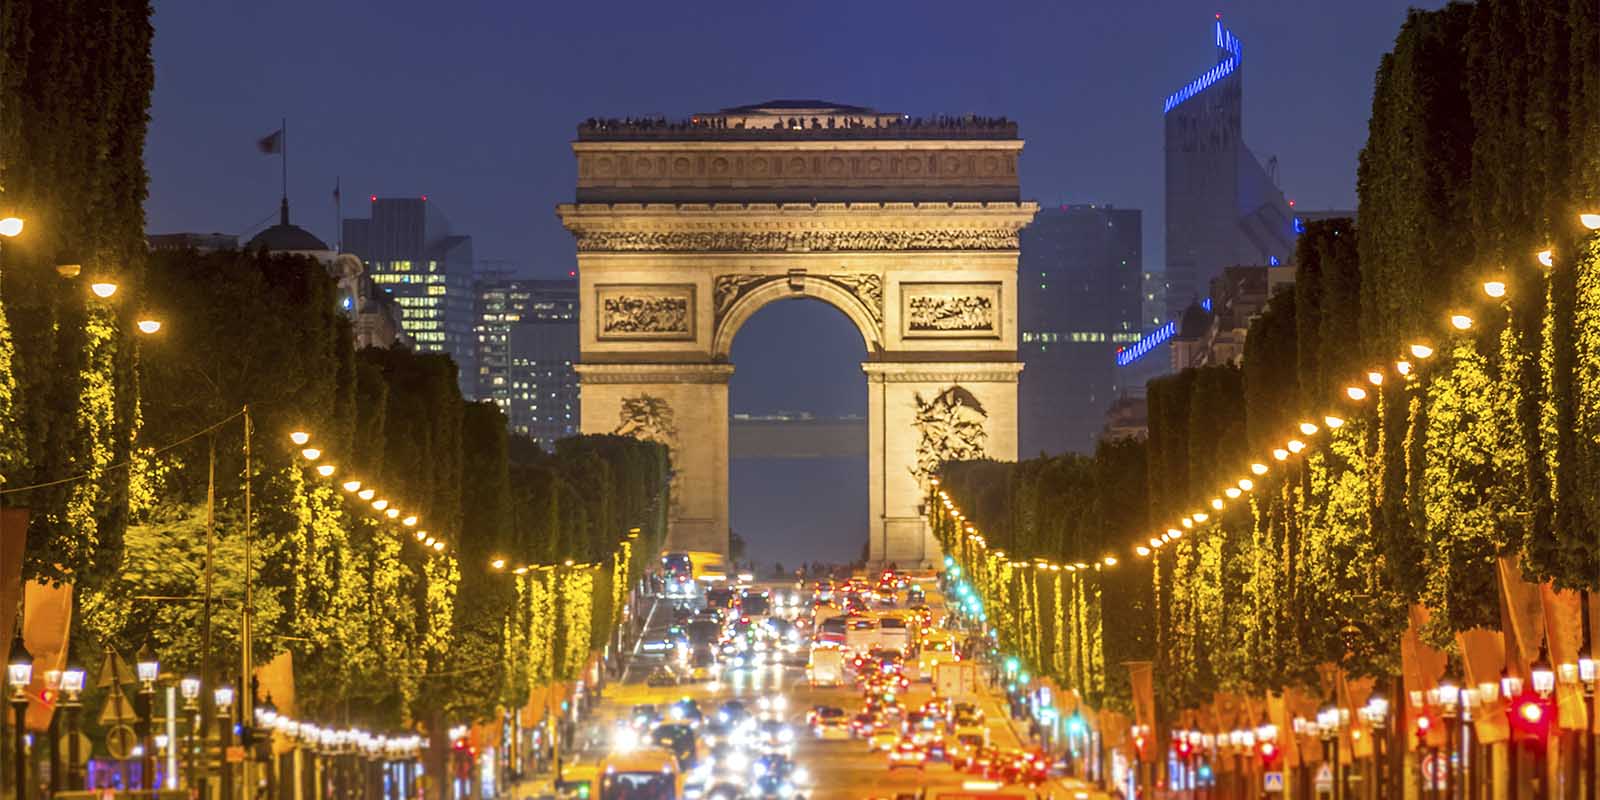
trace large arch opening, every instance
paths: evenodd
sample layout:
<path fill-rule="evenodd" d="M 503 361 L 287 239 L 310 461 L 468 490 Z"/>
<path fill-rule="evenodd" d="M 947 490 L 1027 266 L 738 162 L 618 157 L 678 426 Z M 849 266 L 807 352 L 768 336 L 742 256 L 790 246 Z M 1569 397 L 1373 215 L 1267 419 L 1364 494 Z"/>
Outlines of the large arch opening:
<path fill-rule="evenodd" d="M 729 486 L 731 538 L 742 540 L 744 553 L 738 559 L 754 563 L 763 574 L 780 564 L 790 571 L 807 562 L 843 563 L 860 559 L 869 534 L 868 394 L 861 366 L 874 342 L 866 340 L 857 320 L 830 302 L 800 293 L 771 298 L 745 310 L 735 329 L 726 331 L 726 354 L 735 366 L 729 385 Z"/>

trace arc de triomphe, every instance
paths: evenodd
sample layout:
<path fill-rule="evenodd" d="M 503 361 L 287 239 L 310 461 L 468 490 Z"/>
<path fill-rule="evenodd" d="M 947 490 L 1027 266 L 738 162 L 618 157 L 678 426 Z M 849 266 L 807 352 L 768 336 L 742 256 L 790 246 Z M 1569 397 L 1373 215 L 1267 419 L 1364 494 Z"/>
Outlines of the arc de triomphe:
<path fill-rule="evenodd" d="M 576 203 L 559 205 L 558 214 L 577 242 L 581 302 L 580 363 L 584 433 L 622 433 L 662 441 L 671 448 L 675 471 L 669 549 L 726 552 L 729 528 L 728 469 L 730 347 L 742 324 L 767 303 L 808 296 L 829 303 L 849 317 L 865 341 L 869 400 L 870 556 L 874 562 L 931 563 L 941 556 L 919 513 L 929 471 L 944 459 L 1017 456 L 1017 232 L 1033 218 L 1037 205 L 1019 202 L 1017 162 L 1023 145 L 1013 122 L 969 117 L 923 120 L 816 101 L 775 101 L 669 122 L 658 120 L 592 120 L 581 125 L 573 149 L 578 161 Z"/>

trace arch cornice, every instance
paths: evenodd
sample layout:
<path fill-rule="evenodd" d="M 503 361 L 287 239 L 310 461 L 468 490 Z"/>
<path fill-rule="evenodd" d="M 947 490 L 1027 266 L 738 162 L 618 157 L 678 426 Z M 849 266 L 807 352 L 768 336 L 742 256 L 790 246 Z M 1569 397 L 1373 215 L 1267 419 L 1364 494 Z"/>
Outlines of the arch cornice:
<path fill-rule="evenodd" d="M 724 308 L 719 307 L 716 317 L 711 351 L 713 358 L 720 361 L 728 359 L 733 341 L 743 324 L 764 306 L 781 300 L 809 297 L 825 302 L 842 312 L 858 330 L 869 355 L 883 352 L 881 276 L 852 274 L 841 276 L 802 274 L 718 276 L 722 278 L 741 278 L 746 281 Z M 871 306 L 859 295 L 866 292 L 859 287 L 864 279 L 870 279 L 879 287 L 876 307 Z"/>

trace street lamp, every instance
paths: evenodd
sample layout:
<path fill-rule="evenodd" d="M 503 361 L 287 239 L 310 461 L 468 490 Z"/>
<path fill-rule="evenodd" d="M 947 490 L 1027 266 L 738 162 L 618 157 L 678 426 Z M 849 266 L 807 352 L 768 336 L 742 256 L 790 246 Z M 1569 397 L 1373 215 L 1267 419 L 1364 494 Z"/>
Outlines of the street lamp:
<path fill-rule="evenodd" d="M 81 708 L 81 693 L 84 687 L 85 671 L 80 668 L 70 667 L 62 672 L 61 687 L 64 696 L 63 705 L 67 724 L 68 762 L 66 773 L 66 786 L 69 791 L 82 789 L 82 775 L 80 771 L 80 756 L 78 738 Z"/>
<path fill-rule="evenodd" d="M 143 753 L 141 763 L 141 787 L 152 792 L 157 788 L 154 782 L 154 774 L 156 758 L 153 736 L 154 731 L 153 716 L 155 700 L 155 683 L 159 675 L 159 662 L 147 639 L 135 656 L 136 674 L 140 684 L 140 688 L 142 727 L 141 738 Z"/>
<path fill-rule="evenodd" d="M 1582 686 L 1586 709 L 1593 710 L 1597 679 L 1597 665 L 1591 653 L 1590 647 L 1587 642 L 1578 656 L 1577 667 L 1578 678 Z M 1586 775 L 1584 783 L 1588 788 L 1588 800 L 1594 800 L 1600 792 L 1600 788 L 1597 784 L 1596 753 L 1596 737 L 1592 723 L 1585 732 L 1586 749 L 1585 764 Z M 1585 633 L 1589 631 L 1589 626 L 1585 625 Z M 1585 601 L 1584 608 L 1589 606 Z"/>
<path fill-rule="evenodd" d="M 1336 700 L 1330 700 L 1330 704 L 1319 711 L 1317 715 L 1317 725 L 1326 749 L 1329 753 L 1333 776 L 1333 800 L 1342 800 L 1344 793 L 1339 751 L 1339 737 L 1348 725 L 1348 710 L 1338 707 Z"/>
<path fill-rule="evenodd" d="M 1454 798 L 1454 763 L 1456 759 L 1456 730 L 1460 720 L 1461 692 L 1449 678 L 1443 678 L 1435 689 L 1431 690 L 1433 704 L 1438 708 L 1445 723 L 1446 744 L 1445 753 L 1445 767 L 1446 797 Z"/>
<path fill-rule="evenodd" d="M 1389 701 L 1383 695 L 1375 693 L 1369 697 L 1368 701 L 1360 710 L 1361 717 L 1367 724 L 1373 735 L 1373 784 L 1378 796 L 1382 796 L 1386 787 L 1386 771 L 1384 758 L 1388 743 Z"/>
<path fill-rule="evenodd" d="M 188 783 L 192 790 L 196 785 L 196 741 L 201 729 L 199 697 L 202 686 L 199 677 L 187 676 L 180 681 L 180 693 L 183 699 L 183 707 L 189 717 L 189 730 L 185 745 L 184 764 L 188 777 Z"/>
<path fill-rule="evenodd" d="M 13 238 L 21 234 L 25 226 L 24 220 L 18 217 L 12 216 L 8 216 L 0 219 L 0 235 L 9 238 Z"/>
<path fill-rule="evenodd" d="M 1555 689 L 1555 674 L 1548 659 L 1548 651 L 1546 645 L 1541 645 L 1538 657 L 1530 667 L 1530 677 L 1533 690 L 1538 694 L 1541 699 L 1548 699 Z"/>
<path fill-rule="evenodd" d="M 228 750 L 232 744 L 232 707 L 234 700 L 234 689 L 228 686 L 220 686 L 213 690 L 213 697 L 216 709 L 219 734 L 219 772 L 221 784 L 220 800 L 233 800 L 233 780 L 228 758 Z"/>
<path fill-rule="evenodd" d="M 8 683 L 12 690 L 11 702 L 15 721 L 14 742 L 14 775 L 16 782 L 18 800 L 23 800 L 27 795 L 28 780 L 25 735 L 25 721 L 28 702 L 26 691 L 32 679 L 32 660 L 23 642 L 19 624 L 9 655 L 7 674 Z"/>

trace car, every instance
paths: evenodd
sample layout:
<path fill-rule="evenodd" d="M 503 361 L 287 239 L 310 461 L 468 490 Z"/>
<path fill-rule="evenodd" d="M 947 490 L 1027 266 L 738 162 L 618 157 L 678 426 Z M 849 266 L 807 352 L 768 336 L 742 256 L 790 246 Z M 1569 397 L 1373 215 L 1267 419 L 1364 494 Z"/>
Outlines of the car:
<path fill-rule="evenodd" d="M 703 714 L 697 702 L 690 698 L 685 697 L 668 706 L 667 715 L 673 722 L 679 722 L 693 726 L 698 726 L 703 720 Z"/>
<path fill-rule="evenodd" d="M 929 739 L 922 744 L 923 750 L 926 754 L 929 761 L 945 761 L 949 759 L 950 755 L 949 750 L 943 737 L 938 737 Z"/>
<path fill-rule="evenodd" d="M 908 737 L 902 737 L 889 749 L 888 758 L 888 767 L 891 771 L 897 768 L 914 768 L 923 771 L 927 759 L 927 755 L 920 746 Z"/>
<path fill-rule="evenodd" d="M 736 725 L 749 716 L 749 712 L 744 703 L 737 700 L 728 700 L 718 706 L 716 716 L 720 720 L 731 725 Z"/>
<path fill-rule="evenodd" d="M 676 686 L 679 682 L 679 675 L 670 668 L 663 666 L 658 666 L 651 670 L 646 679 L 646 685 L 650 687 Z"/>
<path fill-rule="evenodd" d="M 898 731 L 889 726 L 885 726 L 876 730 L 867 736 L 868 751 L 890 750 L 898 745 L 902 737 Z"/>
<path fill-rule="evenodd" d="M 815 737 L 824 740 L 836 740 L 850 738 L 851 732 L 844 711 L 835 707 L 825 707 L 815 715 L 811 725 Z"/>
<path fill-rule="evenodd" d="M 794 729 L 789 725 L 779 720 L 773 719 L 768 719 L 760 722 L 756 727 L 756 746 L 762 753 L 785 752 L 792 752 L 796 739 Z"/>
<path fill-rule="evenodd" d="M 869 711 L 864 711 L 852 717 L 849 723 L 849 729 L 852 735 L 858 738 L 865 738 L 882 725 L 884 720 L 881 714 L 876 714 Z"/>
<path fill-rule="evenodd" d="M 697 750 L 697 739 L 694 729 L 688 725 L 679 723 L 658 725 L 651 731 L 650 740 L 654 745 L 670 752 L 676 759 L 680 769 L 686 768 L 695 758 Z"/>
<path fill-rule="evenodd" d="M 646 728 L 651 727 L 658 723 L 662 717 L 661 712 L 655 704 L 637 704 L 632 707 L 629 717 L 631 725 L 635 728 Z"/>

